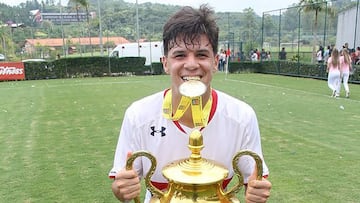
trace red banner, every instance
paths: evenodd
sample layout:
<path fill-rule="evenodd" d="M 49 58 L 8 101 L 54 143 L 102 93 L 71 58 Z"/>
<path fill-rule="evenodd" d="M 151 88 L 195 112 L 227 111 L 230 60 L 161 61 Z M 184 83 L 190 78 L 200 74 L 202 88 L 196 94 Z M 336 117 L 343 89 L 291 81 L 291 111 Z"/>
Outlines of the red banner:
<path fill-rule="evenodd" d="M 25 78 L 25 74 L 24 63 L 22 62 L 0 62 L 0 81 L 3 80 L 24 80 Z"/>

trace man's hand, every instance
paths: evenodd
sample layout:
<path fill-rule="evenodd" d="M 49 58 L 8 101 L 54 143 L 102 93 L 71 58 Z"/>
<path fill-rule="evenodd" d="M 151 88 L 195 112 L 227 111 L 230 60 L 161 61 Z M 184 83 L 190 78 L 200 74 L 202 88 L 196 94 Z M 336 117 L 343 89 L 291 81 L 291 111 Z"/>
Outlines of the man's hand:
<path fill-rule="evenodd" d="M 253 173 L 249 178 L 245 196 L 246 203 L 265 203 L 269 197 L 270 195 L 270 190 L 272 185 L 267 179 L 263 178 L 261 179 L 263 180 L 256 180 L 257 175 L 257 171 L 255 166 L 255 169 Z"/>
<path fill-rule="evenodd" d="M 112 190 L 115 196 L 121 201 L 127 201 L 131 200 L 140 195 L 141 189 L 140 179 L 138 176 L 137 172 L 134 170 L 127 170 L 123 169 L 116 174 L 114 181 L 112 184 Z M 127 153 L 127 158 L 131 157 L 131 153 Z"/>

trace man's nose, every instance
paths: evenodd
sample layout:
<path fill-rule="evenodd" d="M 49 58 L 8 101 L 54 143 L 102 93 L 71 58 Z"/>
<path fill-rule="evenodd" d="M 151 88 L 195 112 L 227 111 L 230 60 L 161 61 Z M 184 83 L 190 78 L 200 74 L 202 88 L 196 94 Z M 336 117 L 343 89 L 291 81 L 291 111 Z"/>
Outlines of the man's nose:
<path fill-rule="evenodd" d="M 186 68 L 191 69 L 195 69 L 199 67 L 200 67 L 199 62 L 198 60 L 194 54 L 189 54 L 186 59 L 184 66 Z"/>

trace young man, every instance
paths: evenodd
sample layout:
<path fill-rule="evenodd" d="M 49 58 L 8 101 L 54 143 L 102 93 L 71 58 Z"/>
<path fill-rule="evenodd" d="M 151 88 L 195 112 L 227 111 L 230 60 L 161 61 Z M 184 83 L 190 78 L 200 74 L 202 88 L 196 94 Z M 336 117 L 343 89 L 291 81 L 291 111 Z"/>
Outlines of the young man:
<path fill-rule="evenodd" d="M 203 112 L 201 120 L 205 120 L 200 129 L 203 136 L 205 148 L 200 152 L 203 158 L 217 161 L 228 168 L 229 174 L 225 182 L 231 179 L 234 174 L 232 167 L 232 158 L 239 150 L 248 149 L 254 151 L 263 159 L 260 135 L 257 119 L 254 111 L 249 105 L 226 94 L 211 88 L 211 82 L 214 74 L 217 70 L 219 58 L 218 52 L 218 34 L 219 30 L 216 24 L 213 10 L 203 5 L 198 10 L 190 7 L 184 7 L 170 18 L 165 25 L 163 33 L 164 55 L 162 61 L 165 72 L 170 75 L 171 85 L 169 89 L 159 92 L 135 102 L 127 109 L 124 117 L 115 154 L 114 165 L 109 175 L 113 179 L 112 190 L 115 196 L 122 201 L 131 200 L 140 194 L 141 189 L 139 177 L 146 175 L 151 164 L 147 159 L 136 159 L 132 170 L 125 170 L 126 159 L 129 153 L 141 150 L 147 151 L 156 157 L 157 163 L 156 170 L 151 179 L 152 184 L 161 190 L 166 189 L 168 183 L 161 173 L 162 168 L 173 161 L 189 157 L 190 153 L 188 147 L 189 135 L 195 127 L 199 127 L 194 121 L 190 107 L 183 111 L 177 108 L 184 97 L 180 94 L 179 86 L 189 80 L 200 80 L 207 88 L 202 97 Z M 245 196 L 247 202 L 266 202 L 270 195 L 271 183 L 264 178 L 260 180 L 255 180 L 255 163 L 251 158 L 239 161 L 239 167 L 244 177 L 244 184 L 248 184 Z M 263 177 L 268 176 L 268 168 L 263 160 Z M 145 202 L 149 201 L 151 194 L 147 191 Z M 165 109 L 170 109 L 169 114 Z"/>
<path fill-rule="evenodd" d="M 279 52 L 279 59 L 282 60 L 286 60 L 286 56 L 287 54 L 285 50 L 285 46 L 284 48 L 283 46 L 281 52 Z"/>

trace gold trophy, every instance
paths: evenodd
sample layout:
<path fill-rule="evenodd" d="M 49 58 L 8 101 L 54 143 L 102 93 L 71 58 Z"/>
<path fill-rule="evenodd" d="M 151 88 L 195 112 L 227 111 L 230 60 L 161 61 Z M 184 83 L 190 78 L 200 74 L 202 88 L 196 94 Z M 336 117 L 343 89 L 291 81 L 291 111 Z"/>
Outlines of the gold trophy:
<path fill-rule="evenodd" d="M 214 161 L 202 158 L 200 153 L 203 148 L 203 136 L 199 130 L 195 128 L 190 135 L 188 147 L 191 152 L 190 157 L 172 162 L 162 169 L 162 174 L 168 181 L 168 187 L 166 191 L 162 191 L 153 186 L 150 180 L 156 168 L 156 158 L 148 152 L 144 151 L 140 151 L 133 153 L 131 157 L 127 160 L 126 167 L 127 170 L 131 169 L 135 159 L 141 156 L 147 157 L 151 162 L 151 167 L 145 177 L 145 184 L 148 190 L 152 193 L 153 197 L 151 198 L 150 203 L 205 203 L 209 202 L 216 203 L 234 203 L 239 202 L 235 195 L 243 185 L 243 177 L 238 167 L 238 162 L 241 156 L 246 155 L 253 157 L 256 163 L 257 179 L 261 181 L 263 168 L 261 158 L 254 152 L 247 150 L 240 151 L 234 155 L 232 162 L 233 169 L 237 180 L 229 190 L 223 190 L 222 183 L 228 175 L 229 171 L 223 166 Z M 189 80 L 181 85 L 179 89 L 182 95 L 190 98 L 199 97 L 206 91 L 206 86 L 201 82 L 197 80 Z M 134 199 L 135 203 L 140 203 L 140 197 Z"/>

